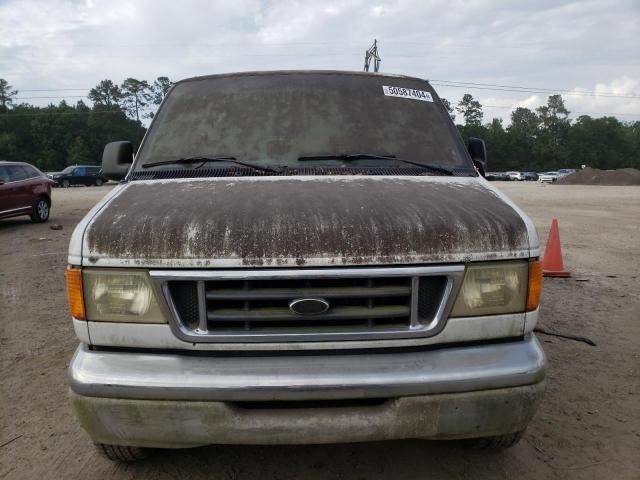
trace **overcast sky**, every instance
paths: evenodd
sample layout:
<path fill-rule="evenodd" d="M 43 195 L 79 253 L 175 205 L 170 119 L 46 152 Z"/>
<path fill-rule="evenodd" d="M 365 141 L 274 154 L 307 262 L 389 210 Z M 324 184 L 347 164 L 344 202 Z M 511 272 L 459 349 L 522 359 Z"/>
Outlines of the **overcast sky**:
<path fill-rule="evenodd" d="M 109 78 L 119 83 L 126 77 L 151 80 L 164 74 L 174 80 L 197 75 L 234 71 L 274 69 L 362 69 L 365 49 L 377 38 L 382 59 L 381 70 L 432 79 L 465 82 L 569 90 L 564 96 L 573 118 L 584 112 L 593 115 L 614 114 L 623 120 L 640 120 L 640 0 L 531 1 L 465 0 L 375 2 L 371 1 L 280 1 L 262 2 L 250 0 L 201 1 L 121 0 L 0 0 L 0 76 L 20 91 L 19 97 L 36 105 L 59 101 L 62 94 L 73 104 L 101 79 Z M 546 94 L 434 86 L 440 95 L 456 102 L 465 92 L 472 93 L 484 106 L 485 122 L 496 116 L 507 119 L 514 106 L 536 107 L 546 101 Z M 30 92 L 26 90 L 74 88 L 78 91 Z M 615 97 L 576 95 L 570 93 L 586 91 Z M 33 99 L 44 96 L 56 96 L 52 99 Z"/>

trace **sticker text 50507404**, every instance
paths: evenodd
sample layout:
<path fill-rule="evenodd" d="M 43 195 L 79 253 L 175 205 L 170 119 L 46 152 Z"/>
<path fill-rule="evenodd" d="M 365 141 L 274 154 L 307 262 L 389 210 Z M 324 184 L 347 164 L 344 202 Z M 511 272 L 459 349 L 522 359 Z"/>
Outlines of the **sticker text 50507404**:
<path fill-rule="evenodd" d="M 401 87 L 387 86 L 382 86 L 384 95 L 389 96 L 406 98 L 423 101 L 434 102 L 430 92 L 408 88 Z"/>

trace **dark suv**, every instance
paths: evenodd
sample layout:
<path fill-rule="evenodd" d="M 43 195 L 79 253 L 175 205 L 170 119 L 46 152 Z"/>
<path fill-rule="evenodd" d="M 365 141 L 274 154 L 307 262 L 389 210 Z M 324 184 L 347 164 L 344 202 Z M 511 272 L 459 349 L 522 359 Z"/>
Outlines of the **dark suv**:
<path fill-rule="evenodd" d="M 43 222 L 48 221 L 51 204 L 51 187 L 52 181 L 36 168 L 30 164 L 19 162 L 12 162 L 0 161 L 0 219 L 25 215 L 29 215 L 34 222 Z"/>
<path fill-rule="evenodd" d="M 48 174 L 48 177 L 55 182 L 54 186 L 68 187 L 72 185 L 100 186 L 108 180 L 101 174 L 101 166 L 89 165 L 73 165 L 67 167 L 63 170 L 61 172 Z"/>

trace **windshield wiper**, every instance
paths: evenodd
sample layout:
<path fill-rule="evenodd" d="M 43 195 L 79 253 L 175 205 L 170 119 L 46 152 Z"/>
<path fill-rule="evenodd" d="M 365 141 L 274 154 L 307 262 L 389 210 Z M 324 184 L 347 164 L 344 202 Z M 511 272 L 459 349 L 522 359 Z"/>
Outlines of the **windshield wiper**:
<path fill-rule="evenodd" d="M 263 171 L 273 173 L 281 173 L 277 170 L 269 167 L 257 165 L 237 160 L 235 157 L 229 156 L 211 156 L 213 157 L 198 156 L 194 157 L 187 157 L 161 161 L 149 163 L 142 165 L 142 168 L 147 168 L 164 165 L 181 164 L 192 164 L 196 163 L 200 164 L 193 168 L 196 169 L 200 168 L 205 164 L 211 162 L 228 162 L 251 168 L 258 171 Z"/>
<path fill-rule="evenodd" d="M 390 155 L 383 155 L 360 153 L 356 153 L 352 154 L 326 154 L 302 156 L 297 159 L 300 161 L 328 160 L 358 160 L 362 159 L 367 160 L 381 160 L 396 161 L 413 165 L 451 176 L 454 175 L 453 171 L 445 167 L 403 159 Z"/>

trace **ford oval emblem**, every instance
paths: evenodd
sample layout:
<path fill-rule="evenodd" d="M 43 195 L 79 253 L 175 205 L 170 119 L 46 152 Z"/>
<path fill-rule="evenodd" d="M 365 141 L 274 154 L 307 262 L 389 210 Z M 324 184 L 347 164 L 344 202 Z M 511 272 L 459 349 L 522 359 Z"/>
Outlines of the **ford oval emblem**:
<path fill-rule="evenodd" d="M 318 315 L 327 312 L 330 306 L 328 302 L 321 298 L 301 298 L 299 299 L 295 299 L 289 302 L 289 309 L 293 312 L 300 315 Z"/>

